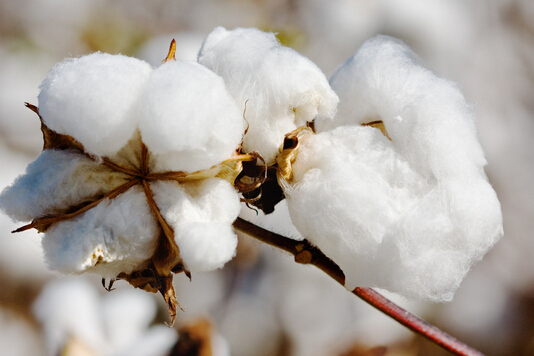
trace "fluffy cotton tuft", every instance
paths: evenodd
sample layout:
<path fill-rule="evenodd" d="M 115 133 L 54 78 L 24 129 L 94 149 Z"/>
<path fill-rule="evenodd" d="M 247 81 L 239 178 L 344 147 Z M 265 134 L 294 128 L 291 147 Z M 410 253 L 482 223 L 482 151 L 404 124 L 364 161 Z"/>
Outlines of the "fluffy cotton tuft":
<path fill-rule="evenodd" d="M 186 268 L 192 272 L 201 272 L 220 268 L 234 256 L 237 243 L 237 237 L 234 232 L 231 225 L 239 213 L 240 209 L 239 198 L 231 184 L 221 179 L 213 178 L 200 183 L 191 183 L 181 187 L 172 182 L 159 181 L 154 183 L 155 198 L 159 204 L 163 215 L 173 228 L 175 234 L 175 238 Z"/>
<path fill-rule="evenodd" d="M 55 150 L 51 149 L 42 151 L 40 156 L 26 168 L 26 174 L 17 178 L 11 187 L 4 190 L 0 196 L 0 209 L 17 221 L 29 221 L 35 218 L 53 215 L 62 212 L 68 205 L 79 205 L 87 200 L 111 190 L 126 182 L 124 175 L 118 172 L 113 172 L 100 166 L 95 165 L 94 161 L 86 156 L 72 150 Z"/>
<path fill-rule="evenodd" d="M 341 99 L 336 119 L 331 122 L 319 122 L 317 128 L 321 133 L 304 139 L 294 166 L 294 182 L 285 190 L 292 219 L 300 232 L 340 266 L 346 277 L 346 287 L 350 290 L 358 286 L 380 287 L 416 299 L 449 300 L 472 264 L 480 259 L 502 235 L 502 217 L 499 202 L 484 173 L 485 158 L 477 139 L 472 112 L 459 91 L 453 84 L 436 76 L 420 65 L 411 50 L 399 41 L 382 35 L 367 42 L 358 53 L 337 70 L 330 82 Z M 359 125 L 374 120 L 383 120 L 391 141 L 377 129 Z"/>
<path fill-rule="evenodd" d="M 47 263 L 49 268 L 65 273 L 79 273 L 87 271 L 99 274 L 106 278 L 115 278 L 119 273 L 123 272 L 127 274 L 139 269 L 142 264 L 151 258 L 156 248 L 159 234 L 157 225 L 146 203 L 146 197 L 140 187 L 134 187 L 110 201 L 105 200 L 81 216 L 52 226 L 45 235 L 42 243 Z"/>
<path fill-rule="evenodd" d="M 272 163 L 286 134 L 317 117 L 330 118 L 334 116 L 338 99 L 330 87 L 324 75 L 318 67 L 308 59 L 290 48 L 282 46 L 273 33 L 266 33 L 256 29 L 237 29 L 230 31 L 218 26 L 206 39 L 199 53 L 198 62 L 222 76 L 226 83 L 227 87 L 239 106 L 246 109 L 245 117 L 249 125 L 248 132 L 243 141 L 244 152 L 258 151 L 268 163 Z"/>
<path fill-rule="evenodd" d="M 230 157 L 241 142 L 244 129 L 242 114 L 226 90 L 222 78 L 199 64 L 191 62 L 170 61 L 162 65 L 153 72 L 147 84 L 139 104 L 139 126 L 143 140 L 152 153 L 156 155 L 156 170 L 161 171 L 169 170 L 192 172 L 210 167 Z"/>
<path fill-rule="evenodd" d="M 40 114 L 46 125 L 56 132 L 74 137 L 83 144 L 86 150 L 90 153 L 102 156 L 108 156 L 118 151 L 132 136 L 137 126 L 137 122 L 133 117 L 132 106 L 137 100 L 151 73 L 152 69 L 148 63 L 134 58 L 97 52 L 83 57 L 68 59 L 56 65 L 49 73 L 47 77 L 40 86 L 41 91 L 38 97 Z"/>

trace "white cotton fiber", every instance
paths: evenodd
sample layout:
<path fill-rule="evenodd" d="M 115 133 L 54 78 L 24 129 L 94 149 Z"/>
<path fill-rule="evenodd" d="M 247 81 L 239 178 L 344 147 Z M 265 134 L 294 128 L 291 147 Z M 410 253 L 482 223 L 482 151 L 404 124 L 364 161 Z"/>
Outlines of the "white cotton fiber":
<path fill-rule="evenodd" d="M 239 214 L 240 209 L 239 196 L 233 187 L 227 182 L 218 178 L 213 178 L 202 182 L 185 184 L 181 186 L 174 182 L 158 181 L 151 184 L 153 188 L 155 198 L 164 217 L 174 230 L 175 239 L 185 266 L 190 272 L 199 272 L 212 270 L 221 267 L 234 256 L 237 243 L 237 238 L 232 228 L 232 224 Z"/>
<path fill-rule="evenodd" d="M 145 194 L 140 186 L 136 186 L 110 201 L 105 200 L 79 217 L 53 225 L 46 233 L 43 239 L 43 247 L 45 254 L 45 258 L 49 268 L 65 273 L 80 273 L 86 271 L 100 274 L 107 278 L 114 278 L 121 272 L 128 273 L 140 269 L 142 263 L 151 258 L 156 247 L 159 234 L 158 226 L 148 206 Z"/>
<path fill-rule="evenodd" d="M 481 258 L 502 234 L 502 221 L 499 202 L 493 190 L 483 175 L 468 177 L 454 176 L 439 179 L 412 165 L 380 131 L 369 127 L 345 126 L 304 139 L 294 166 L 295 180 L 285 191 L 292 220 L 302 234 L 338 264 L 345 273 L 347 289 L 351 290 L 358 286 L 367 286 L 383 288 L 414 299 L 449 300 L 472 264 Z"/>
<path fill-rule="evenodd" d="M 137 123 L 131 110 L 132 104 L 136 102 L 152 70 L 149 64 L 134 58 L 97 52 L 83 57 L 67 59 L 55 66 L 41 85 L 41 91 L 38 97 L 40 113 L 47 126 L 60 133 L 72 136 L 84 145 L 85 149 L 90 153 L 102 156 L 111 155 L 119 150 L 131 137 L 136 129 Z"/>
<path fill-rule="evenodd" d="M 480 174 L 481 167 L 486 164 L 483 151 L 477 139 L 474 113 L 455 84 L 439 77 L 421 65 L 418 57 L 402 42 L 387 36 L 377 36 L 364 44 L 355 56 L 350 58 L 336 70 L 329 82 L 340 98 L 336 120 L 317 122 L 316 127 L 318 132 L 324 131 L 336 126 L 358 124 L 379 120 L 383 121 L 394 146 L 419 170 L 431 171 L 438 175 L 463 174 Z"/>
<path fill-rule="evenodd" d="M 184 171 L 191 172 L 208 168 L 229 158 L 241 142 L 245 124 L 240 111 L 226 90 L 223 79 L 206 68 L 194 62 L 171 61 L 163 64 L 153 72 L 138 104 L 139 126 L 143 140 L 156 159 L 156 171 Z"/>
<path fill-rule="evenodd" d="M 206 39 L 199 53 L 198 62 L 211 69 L 224 78 L 228 89 L 242 110 L 246 107 L 245 117 L 249 125 L 248 132 L 243 141 L 244 152 L 258 151 L 268 163 L 272 163 L 286 134 L 317 117 L 332 118 L 335 112 L 338 99 L 330 87 L 324 75 L 318 67 L 308 59 L 292 49 L 282 46 L 273 33 L 266 33 L 256 29 L 237 29 L 230 31 L 218 26 Z"/>
<path fill-rule="evenodd" d="M 337 117 L 331 122 L 318 122 L 316 127 L 320 133 L 304 139 L 294 166 L 294 182 L 285 190 L 292 219 L 300 232 L 340 266 L 346 275 L 346 286 L 350 291 L 357 286 L 380 287 L 416 299 L 449 300 L 472 264 L 481 258 L 503 234 L 500 204 L 484 173 L 485 158 L 477 138 L 472 111 L 455 85 L 438 77 L 420 65 L 414 53 L 401 42 L 385 36 L 378 36 L 365 44 L 356 55 L 338 69 L 330 81 L 340 98 Z M 376 120 L 383 120 L 391 141 L 377 129 L 359 125 Z"/>
<path fill-rule="evenodd" d="M 0 209 L 15 220 L 22 221 L 30 221 L 36 218 L 62 213 L 67 209 L 104 194 L 126 182 L 124 174 L 109 169 L 99 165 L 85 155 L 71 150 L 55 150 L 49 149 L 43 151 L 36 160 L 27 166 L 25 175 L 19 176 L 12 185 L 4 190 L 0 196 Z"/>

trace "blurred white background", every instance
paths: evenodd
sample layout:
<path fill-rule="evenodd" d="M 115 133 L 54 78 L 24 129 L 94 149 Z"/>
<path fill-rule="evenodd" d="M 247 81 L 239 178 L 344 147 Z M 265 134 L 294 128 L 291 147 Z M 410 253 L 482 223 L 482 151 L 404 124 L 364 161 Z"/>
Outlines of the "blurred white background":
<path fill-rule="evenodd" d="M 156 65 L 165 57 L 171 38 L 177 39 L 177 58 L 194 60 L 204 37 L 215 27 L 255 27 L 277 33 L 282 42 L 308 56 L 329 77 L 337 66 L 354 53 L 365 40 L 380 32 L 401 38 L 421 56 L 426 65 L 440 75 L 458 82 L 466 96 L 477 107 L 479 135 L 489 162 L 486 171 L 500 199 L 503 208 L 505 236 L 470 273 L 451 303 L 437 304 L 397 302 L 489 355 L 534 355 L 534 105 L 534 3 L 530 0 L 293 0 L 202 0 L 188 1 L 154 0 L 135 1 L 117 0 L 0 0 L 0 186 L 8 186 L 39 153 L 42 145 L 39 121 L 34 113 L 24 107 L 24 102 L 37 103 L 38 86 L 52 65 L 67 56 L 77 56 L 99 50 L 136 56 Z M 317 270 L 295 264 L 287 255 L 242 237 L 237 258 L 222 271 L 194 276 L 192 282 L 180 276 L 175 279 L 179 302 L 187 311 L 178 315 L 177 327 L 206 318 L 211 322 L 210 334 L 215 355 L 382 355 L 382 348 L 364 353 L 373 347 L 386 346 L 385 355 L 439 355 L 444 353 L 360 301 Z M 44 287 L 57 279 L 71 281 L 47 271 L 42 259 L 39 235 L 33 232 L 10 234 L 15 226 L 6 216 L 0 215 L 0 355 L 50 355 L 52 343 L 76 339 L 85 347 L 64 349 L 64 355 L 120 355 L 125 349 L 95 346 L 84 335 L 93 332 L 89 322 L 76 323 L 84 313 L 106 319 L 106 295 L 97 276 L 76 277 L 87 281 L 102 301 L 89 303 L 80 298 L 73 308 L 41 299 L 35 304 Z M 126 330 L 119 322 L 109 322 L 100 330 L 109 341 Z M 162 335 L 151 339 L 153 330 L 141 322 L 136 333 L 160 345 L 170 340 Z M 153 296 L 158 309 L 151 316 L 158 325 L 165 319 L 165 309 L 158 296 Z M 132 288 L 124 282 L 117 282 L 118 292 Z M 151 347 L 154 355 L 168 352 Z M 74 296 L 80 284 L 72 283 Z"/>

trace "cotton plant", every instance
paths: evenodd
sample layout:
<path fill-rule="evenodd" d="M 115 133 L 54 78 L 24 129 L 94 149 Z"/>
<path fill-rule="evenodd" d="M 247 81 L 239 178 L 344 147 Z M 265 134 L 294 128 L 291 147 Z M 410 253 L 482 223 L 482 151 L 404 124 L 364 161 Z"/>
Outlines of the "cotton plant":
<path fill-rule="evenodd" d="M 412 299 L 449 301 L 472 264 L 479 260 L 503 234 L 500 204 L 484 172 L 486 161 L 476 133 L 473 111 L 456 85 L 430 72 L 404 43 L 386 36 L 374 37 L 337 69 L 330 81 L 312 61 L 279 43 L 274 34 L 252 29 L 227 30 L 219 26 L 203 42 L 196 63 L 174 60 L 174 43 L 166 59 L 156 68 L 131 57 L 99 53 L 68 59 L 55 66 L 41 85 L 38 106 L 27 105 L 39 115 L 45 143 L 41 154 L 0 198 L 0 208 L 17 221 L 32 221 L 15 231 L 33 228 L 44 233 L 43 246 L 49 267 L 67 273 L 94 272 L 109 280 L 124 279 L 136 287 L 164 295 L 172 315 L 177 304 L 171 281 L 173 273 L 191 274 L 220 268 L 234 256 L 237 240 L 232 227 L 293 253 L 297 262 L 315 264 L 364 299 L 378 298 L 368 287 L 379 287 Z M 266 231 L 238 217 L 241 201 L 270 215 L 284 198 L 298 236 L 295 240 Z"/>

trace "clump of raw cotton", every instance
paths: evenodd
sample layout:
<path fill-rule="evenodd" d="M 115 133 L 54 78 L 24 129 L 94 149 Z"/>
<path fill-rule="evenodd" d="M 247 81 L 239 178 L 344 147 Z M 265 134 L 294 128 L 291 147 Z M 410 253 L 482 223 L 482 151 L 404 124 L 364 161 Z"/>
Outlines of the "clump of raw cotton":
<path fill-rule="evenodd" d="M 341 267 L 346 277 L 346 287 L 350 290 L 358 286 L 380 287 L 415 299 L 449 300 L 472 264 L 480 259 L 503 234 L 500 204 L 483 170 L 486 161 L 476 133 L 473 111 L 454 84 L 437 76 L 422 66 L 416 55 L 403 43 L 386 36 L 378 36 L 365 43 L 355 56 L 349 59 L 335 71 L 330 83 L 341 100 L 335 120 L 317 122 L 317 134 L 303 138 L 293 170 L 294 178 L 285 191 L 292 220 L 301 233 Z M 379 120 L 383 122 L 389 138 L 377 129 L 363 124 Z"/>
<path fill-rule="evenodd" d="M 218 26 L 205 40 L 198 55 L 198 62 L 212 70 L 224 78 L 228 89 L 240 107 L 246 108 L 245 117 L 249 125 L 247 134 L 243 141 L 244 152 L 258 151 L 268 164 L 272 164 L 285 135 L 298 127 L 317 119 L 334 117 L 338 99 L 321 70 L 311 61 L 297 52 L 281 45 L 273 33 L 266 33 L 256 29 L 244 29 L 240 28 L 230 31 Z"/>
<path fill-rule="evenodd" d="M 358 286 L 380 287 L 413 298 L 448 301 L 473 263 L 481 258 L 503 233 L 499 202 L 483 171 L 486 161 L 477 138 L 473 112 L 456 86 L 423 67 L 415 54 L 401 42 L 382 35 L 368 41 L 357 54 L 337 69 L 329 83 L 315 64 L 293 50 L 282 46 L 274 35 L 254 29 L 228 30 L 218 27 L 205 39 L 196 62 L 168 61 L 156 69 L 136 59 L 99 53 L 65 61 L 55 66 L 41 86 L 38 110 L 46 127 L 64 140 L 46 149 L 0 197 L 0 208 L 17 220 L 33 220 L 60 216 L 63 220 L 34 227 L 47 232 L 42 242 L 49 267 L 65 272 L 94 271 L 112 279 L 121 273 L 131 273 L 130 283 L 143 287 L 132 274 L 146 267 L 157 256 L 169 267 L 166 260 L 169 250 L 180 257 L 166 272 L 183 267 L 190 272 L 211 270 L 220 267 L 234 256 L 237 240 L 231 226 L 240 209 L 239 196 L 232 185 L 236 177 L 224 171 L 239 153 L 257 151 L 268 165 L 280 168 L 284 136 L 303 126 L 313 126 L 317 132 L 301 136 L 291 174 L 278 177 L 288 203 L 290 217 L 300 233 L 342 268 L 349 291 Z M 68 215 L 89 202 L 98 203 L 79 215 Z M 385 132 L 366 124 L 382 122 Z M 162 235 L 172 239 L 170 246 L 162 244 Z M 263 195 L 273 193 L 265 188 Z"/>
<path fill-rule="evenodd" d="M 94 53 L 83 57 L 68 59 L 54 66 L 40 87 L 39 112 L 44 124 L 51 130 L 72 140 L 70 146 L 45 148 L 41 154 L 11 186 L 5 189 L 0 197 L 0 209 L 18 221 L 28 221 L 69 213 L 148 173 L 159 174 L 178 171 L 186 173 L 209 169 L 232 157 L 240 144 L 245 126 L 241 111 L 226 90 L 223 79 L 208 69 L 194 62 L 169 61 L 154 69 L 143 61 L 120 55 Z M 81 214 L 44 227 L 43 246 L 47 263 L 53 269 L 69 273 L 91 271 L 109 278 L 142 269 L 155 252 L 161 233 L 161 221 L 150 207 L 147 195 L 152 195 L 163 218 L 173 231 L 184 267 L 191 272 L 219 268 L 235 254 L 237 239 L 231 226 L 240 209 L 239 198 L 231 183 L 213 176 L 182 183 L 175 180 L 148 180 L 149 194 L 139 181 L 116 196 L 110 196 Z M 141 148 L 144 144 L 148 150 L 145 159 Z"/>

